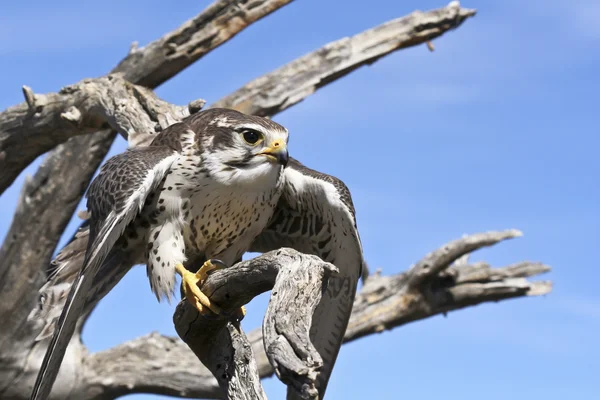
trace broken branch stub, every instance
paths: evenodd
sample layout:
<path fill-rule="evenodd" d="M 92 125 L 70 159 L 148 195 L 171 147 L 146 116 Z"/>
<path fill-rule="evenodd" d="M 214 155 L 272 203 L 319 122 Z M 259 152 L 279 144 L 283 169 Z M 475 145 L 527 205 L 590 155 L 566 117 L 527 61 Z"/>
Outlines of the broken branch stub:
<path fill-rule="evenodd" d="M 314 398 L 317 394 L 315 387 L 316 374 L 322 363 L 319 355 L 309 339 L 309 334 L 313 313 L 327 284 L 328 276 L 338 271 L 333 265 L 325 262 L 315 256 L 302 254 L 294 250 L 285 248 L 237 264 L 233 267 L 217 271 L 210 275 L 201 288 L 204 293 L 223 308 L 225 313 L 230 313 L 260 294 L 272 288 L 272 294 L 263 324 L 263 341 L 266 354 L 278 377 L 285 383 L 295 388 L 302 397 L 307 399 Z M 225 316 L 210 318 L 201 316 L 189 302 L 183 300 L 177 307 L 173 318 L 178 334 L 205 366 L 212 372 L 228 399 L 266 399 L 261 385 L 259 372 L 251 344 L 237 322 Z"/>

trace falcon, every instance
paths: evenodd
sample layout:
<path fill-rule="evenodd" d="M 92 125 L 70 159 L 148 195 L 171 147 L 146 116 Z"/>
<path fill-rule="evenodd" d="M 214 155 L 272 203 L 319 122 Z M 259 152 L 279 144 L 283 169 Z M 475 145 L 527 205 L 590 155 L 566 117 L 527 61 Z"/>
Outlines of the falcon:
<path fill-rule="evenodd" d="M 232 265 L 247 251 L 264 252 L 288 246 L 304 253 L 314 254 L 338 267 L 341 273 L 330 280 L 327 291 L 314 313 L 311 340 L 322 357 L 323 366 L 317 379 L 317 387 L 322 399 L 345 332 L 364 261 L 350 191 L 339 179 L 310 169 L 288 155 L 288 130 L 271 120 L 226 109 L 210 109 L 195 114 L 159 133 L 149 146 L 131 149 L 108 160 L 90 186 L 87 196 L 89 222 L 57 256 L 47 284 L 42 287 L 39 307 L 29 316 L 45 324 L 37 340 L 51 338 L 31 396 L 32 400 L 46 399 L 50 393 L 68 344 L 80 318 L 101 298 L 105 296 L 135 264 L 145 264 L 151 288 L 159 301 L 164 298 L 170 299 L 174 291 L 176 274 L 181 275 L 184 296 L 204 315 L 223 313 L 199 288 L 211 270 Z M 202 265 L 195 274 L 187 269 Z M 243 317 L 243 308 L 237 312 Z"/>

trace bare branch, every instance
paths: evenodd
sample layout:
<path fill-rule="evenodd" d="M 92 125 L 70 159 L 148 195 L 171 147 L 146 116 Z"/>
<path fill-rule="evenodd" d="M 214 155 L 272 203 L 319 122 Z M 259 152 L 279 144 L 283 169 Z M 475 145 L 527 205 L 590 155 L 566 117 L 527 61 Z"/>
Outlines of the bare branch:
<path fill-rule="evenodd" d="M 0 148 L 10 149 L 4 162 L 10 163 L 14 159 L 26 165 L 38 156 L 74 136 L 91 133 L 111 128 L 122 133 L 125 137 L 138 131 L 150 134 L 157 132 L 158 118 L 159 114 L 172 114 L 177 121 L 190 114 L 187 108 L 175 106 L 160 100 L 148 89 L 134 85 L 115 75 L 100 78 L 84 80 L 74 85 L 65 87 L 59 93 L 41 94 L 34 94 L 30 88 L 24 87 L 28 104 L 25 108 L 23 104 L 11 108 L 0 114 Z"/>
<path fill-rule="evenodd" d="M 316 371 L 322 364 L 321 358 L 308 337 L 314 310 L 321 298 L 323 287 L 331 273 L 337 272 L 337 268 L 315 256 L 305 255 L 291 249 L 281 249 L 241 263 L 225 270 L 217 271 L 209 277 L 202 290 L 227 312 L 231 312 L 262 292 L 273 288 L 270 302 L 264 321 L 264 344 L 270 363 L 275 366 L 278 377 L 298 390 L 306 398 L 312 398 L 318 394 L 315 387 Z M 228 399 L 261 399 L 266 398 L 261 386 L 252 347 L 237 323 L 230 323 L 227 318 L 209 319 L 199 316 L 197 311 L 185 300 L 179 304 L 174 316 L 175 325 L 178 333 L 196 355 L 213 373 Z"/>
<path fill-rule="evenodd" d="M 186 398 L 222 398 L 223 394 L 211 372 L 203 366 L 186 345 L 180 339 L 163 336 L 156 333 L 152 333 L 122 344 L 109 350 L 89 355 L 83 363 L 84 371 L 83 383 L 79 385 L 80 392 L 72 396 L 73 399 L 90 400 L 108 400 L 131 393 L 146 392 Z"/>
<path fill-rule="evenodd" d="M 253 80 L 238 90 L 215 103 L 210 107 L 221 107 L 232 108 L 250 114 L 265 116 L 271 116 L 301 101 L 322 87 L 344 76 L 363 65 L 368 65 L 397 50 L 425 43 L 461 25 L 466 19 L 475 15 L 476 10 L 461 8 L 452 2 L 448 6 L 426 12 L 416 11 L 407 16 L 390 21 L 348 38 L 344 38 L 328 44 L 317 50 L 291 62 L 270 73 Z"/>
<path fill-rule="evenodd" d="M 218 0 L 192 19 L 187 21 L 175 30 L 142 48 L 136 48 L 110 72 L 120 74 L 129 82 L 151 88 L 157 87 L 214 49 L 232 38 L 248 26 L 291 2 L 293 0 L 254 0 L 251 5 L 235 0 Z M 18 174 L 38 156 L 77 134 L 89 133 L 91 128 L 77 133 L 77 126 L 59 113 L 53 112 L 64 102 L 52 95 L 36 95 L 28 86 L 22 88 L 27 102 L 9 108 L 0 114 L 0 168 L 3 172 L 0 176 L 0 194 L 12 183 Z M 78 150 L 94 142 L 105 140 L 111 143 L 114 137 L 98 134 L 97 138 L 81 139 L 61 152 L 61 158 L 69 157 Z M 19 152 L 25 144 L 32 147 L 24 155 Z M 110 144 L 102 143 L 103 147 L 108 149 Z M 57 99 L 60 104 L 53 104 Z"/>
<path fill-rule="evenodd" d="M 159 39 L 142 48 L 134 48 L 129 54 L 112 72 L 116 73 L 122 72 L 126 80 L 147 87 L 154 88 L 171 78 L 193 63 L 232 38 L 248 26 L 290 3 L 293 0 L 254 0 L 250 2 L 235 0 L 218 0 L 207 7 L 202 13 L 187 21 L 175 30 L 168 33 Z"/>
<path fill-rule="evenodd" d="M 517 230 L 509 230 L 501 232 L 489 232 L 467 236 L 449 243 L 445 246 L 427 255 L 408 272 L 408 286 L 417 287 L 425 280 L 436 275 L 441 271 L 449 266 L 453 262 L 463 256 L 483 247 L 490 246 L 507 239 L 523 236 L 521 232 Z"/>
<path fill-rule="evenodd" d="M 526 296 L 537 296 L 549 293 L 553 286 L 547 281 L 530 282 L 526 278 L 550 271 L 550 267 L 540 263 L 524 262 L 501 268 L 491 268 L 485 263 L 453 263 L 449 261 L 442 270 L 422 281 L 419 287 L 409 286 L 410 271 L 390 276 L 383 276 L 377 273 L 371 275 L 355 300 L 353 311 L 345 338 L 346 342 L 414 321 L 479 304 Z M 100 358 L 103 362 L 96 362 L 92 381 L 97 388 L 99 379 L 104 379 L 109 392 L 113 386 L 125 390 L 128 384 L 130 389 L 118 393 L 122 394 L 142 391 L 156 393 L 166 393 L 182 397 L 219 398 L 218 383 L 205 367 L 198 365 L 198 361 L 183 342 L 154 335 L 152 350 L 144 349 L 141 357 L 150 356 L 142 362 L 136 355 L 128 356 L 138 351 L 122 352 L 123 356 L 115 358 L 110 354 L 116 349 L 91 355 L 91 360 Z M 219 272 L 218 279 L 208 281 L 204 291 L 224 302 L 236 299 L 229 309 L 249 300 L 248 294 L 268 290 L 269 284 L 274 281 L 276 272 L 275 268 L 260 264 L 251 264 L 247 262 Z M 265 352 L 260 329 L 248 334 L 259 373 L 262 378 L 272 375 L 274 371 Z M 464 237 L 458 240 L 467 243 L 479 242 L 484 237 L 498 236 L 496 231 L 488 234 L 477 234 Z M 228 292 L 229 285 L 235 289 L 245 281 L 249 284 L 248 290 L 232 294 Z M 145 339 L 137 339 L 130 344 L 136 349 L 140 346 L 146 346 Z M 433 253 L 441 252 L 457 240 L 441 247 Z M 158 379 L 155 372 L 160 366 L 163 375 Z M 184 386 L 178 386 L 178 392 L 173 391 L 173 381 Z M 199 332 L 198 327 L 194 327 L 189 334 Z M 241 265 L 252 265 L 252 268 L 242 268 Z M 219 287 L 219 292 L 208 287 Z M 110 397 L 99 397 L 94 399 L 106 399 Z M 269 283 L 262 286 L 258 282 Z M 118 374 L 112 373 L 117 368 Z"/>
<path fill-rule="evenodd" d="M 545 295 L 551 291 L 552 285 L 547 281 L 530 282 L 523 276 L 523 270 L 507 267 L 488 271 L 490 267 L 482 263 L 478 265 L 469 265 L 450 270 L 422 283 L 421 287 L 413 289 L 408 284 L 407 273 L 391 276 L 372 275 L 357 297 L 346 334 L 345 340 L 350 341 L 372 333 L 376 333 L 435 315 L 444 313 L 487 302 L 495 302 L 516 297 Z M 550 271 L 550 267 L 537 263 L 524 263 L 529 277 Z M 462 277 L 464 273 L 482 276 L 481 280 L 472 282 L 464 281 Z"/>

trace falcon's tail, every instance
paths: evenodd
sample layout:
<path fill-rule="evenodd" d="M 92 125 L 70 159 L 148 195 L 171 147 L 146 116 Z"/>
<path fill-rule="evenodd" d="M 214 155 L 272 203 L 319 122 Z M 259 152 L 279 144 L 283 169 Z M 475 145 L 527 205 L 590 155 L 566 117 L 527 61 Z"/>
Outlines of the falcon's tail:
<path fill-rule="evenodd" d="M 40 368 L 30 399 L 35 400 L 45 400 L 49 395 L 57 376 L 68 345 L 75 330 L 79 319 L 83 313 L 94 282 L 94 277 L 122 232 L 125 224 L 130 221 L 119 220 L 119 215 L 111 214 L 107 219 L 106 223 L 102 225 L 98 234 L 94 236 L 98 239 L 88 243 L 84 261 L 81 269 L 73 282 L 64 306 L 62 310 Z M 60 275 L 60 270 L 56 270 L 56 275 Z"/>
<path fill-rule="evenodd" d="M 37 327 L 42 327 L 35 340 L 40 341 L 50 338 L 53 334 L 58 320 L 64 307 L 71 288 L 83 266 L 89 237 L 89 228 L 85 225 L 80 228 L 71 241 L 60 251 L 47 270 L 48 278 L 47 282 L 40 288 L 38 302 L 36 308 L 31 311 L 27 319 Z M 90 313 L 96 305 L 120 280 L 135 263 L 132 259 L 131 254 L 113 248 L 103 262 L 95 276 L 93 285 L 94 291 L 86 296 L 83 312 L 80 318 Z"/>
<path fill-rule="evenodd" d="M 79 274 L 75 279 L 72 285 L 64 307 L 58 321 L 41 366 L 30 399 L 34 400 L 47 399 L 57 375 L 67 347 L 75 330 L 78 319 L 82 312 L 85 301 L 85 295 L 91 287 L 92 277 L 85 274 Z"/>
<path fill-rule="evenodd" d="M 39 297 L 37 307 L 31 311 L 27 320 L 44 326 L 35 340 L 38 341 L 49 338 L 53 334 L 55 326 L 67 299 L 69 292 L 83 265 L 89 237 L 89 227 L 83 226 L 78 231 L 70 242 L 62 249 L 51 263 L 48 269 L 48 281 L 39 289 Z"/>

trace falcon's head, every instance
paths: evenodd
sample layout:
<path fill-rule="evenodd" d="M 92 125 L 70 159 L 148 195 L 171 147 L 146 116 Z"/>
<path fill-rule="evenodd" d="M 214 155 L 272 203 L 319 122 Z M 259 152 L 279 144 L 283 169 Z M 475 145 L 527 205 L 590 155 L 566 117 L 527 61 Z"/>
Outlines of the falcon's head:
<path fill-rule="evenodd" d="M 196 134 L 202 149 L 204 165 L 213 178 L 226 185 L 248 185 L 257 190 L 273 187 L 279 179 L 281 172 L 288 162 L 288 131 L 282 126 L 268 119 L 244 114 L 240 112 L 228 109 L 210 109 L 197 114 L 197 117 L 190 121 L 190 127 Z"/>

